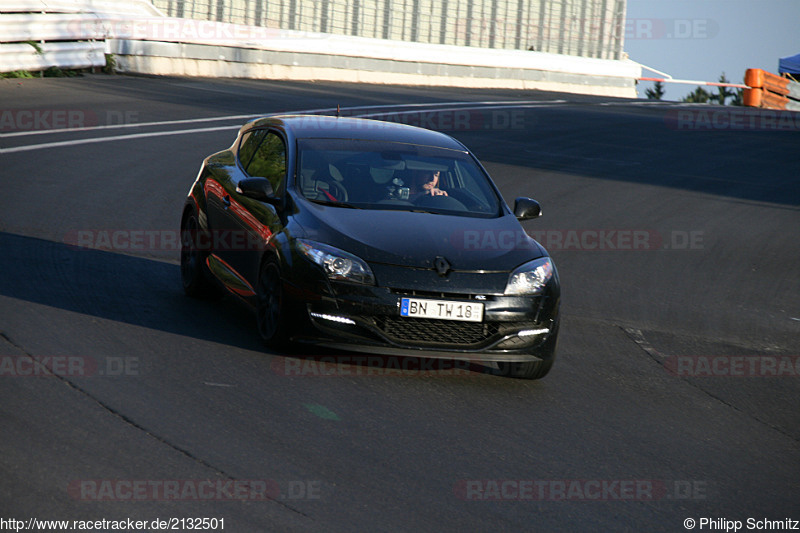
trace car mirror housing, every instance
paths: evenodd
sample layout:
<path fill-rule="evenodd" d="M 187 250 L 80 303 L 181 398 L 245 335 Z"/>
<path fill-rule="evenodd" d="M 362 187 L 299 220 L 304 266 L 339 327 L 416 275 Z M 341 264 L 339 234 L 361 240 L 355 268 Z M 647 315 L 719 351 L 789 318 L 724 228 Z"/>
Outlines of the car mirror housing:
<path fill-rule="evenodd" d="M 537 218 L 541 216 L 542 212 L 540 204 L 537 201 L 527 197 L 519 197 L 515 199 L 514 214 L 518 220 L 529 220 Z"/>
<path fill-rule="evenodd" d="M 274 196 L 274 191 L 270 182 L 267 178 L 259 177 L 253 177 L 251 178 L 240 180 L 237 186 L 237 192 L 245 196 L 256 200 L 269 202 L 271 203 L 277 200 Z"/>

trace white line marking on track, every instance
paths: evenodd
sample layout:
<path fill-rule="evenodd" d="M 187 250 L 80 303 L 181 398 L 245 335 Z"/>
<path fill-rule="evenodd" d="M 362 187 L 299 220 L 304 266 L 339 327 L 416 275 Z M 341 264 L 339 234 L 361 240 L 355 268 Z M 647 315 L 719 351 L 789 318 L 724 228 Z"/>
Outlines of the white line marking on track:
<path fill-rule="evenodd" d="M 636 328 L 624 327 L 620 328 L 641 348 L 647 353 L 657 360 L 667 357 L 666 355 L 659 352 L 646 340 L 641 330 Z"/>
<path fill-rule="evenodd" d="M 4 133 L 0 133 L 0 138 L 48 134 L 53 134 L 115 129 L 157 126 L 199 123 L 218 121 L 237 120 L 256 118 L 261 115 L 234 115 L 232 116 L 214 117 L 154 122 L 131 123 L 81 127 L 77 128 L 66 128 L 30 131 L 19 131 Z"/>
<path fill-rule="evenodd" d="M 27 131 L 17 131 L 0 133 L 0 138 L 5 138 L 23 136 L 80 132 L 114 129 L 147 127 L 234 120 L 247 120 L 267 116 L 299 114 L 315 114 L 327 112 L 331 113 L 335 112 L 337 108 L 321 108 L 317 109 L 271 113 L 236 115 L 153 122 L 131 123 L 90 126 L 74 128 L 64 128 Z M 382 105 L 358 106 L 341 108 L 346 111 L 377 109 L 391 109 L 445 106 L 490 106 L 496 109 L 500 106 L 511 107 L 548 106 L 550 105 L 566 103 L 566 100 L 544 100 L 542 101 L 475 101 Z M 505 104 L 519 104 L 509 106 Z"/>
<path fill-rule="evenodd" d="M 88 144 L 149 137 L 166 136 L 228 130 L 236 129 L 237 131 L 241 126 L 228 126 L 182 130 L 141 133 L 94 138 L 82 139 L 78 139 L 67 141 L 62 141 L 6 148 L 0 148 L 0 154 L 21 152 L 41 149 Z"/>
<path fill-rule="evenodd" d="M 487 106 L 483 105 L 459 107 L 442 108 L 438 108 L 432 111 L 438 113 L 440 112 L 465 111 L 481 109 L 495 110 L 500 109 L 526 108 L 553 107 L 552 103 L 544 105 L 532 104 L 506 105 L 497 105 Z M 404 115 L 417 114 L 425 112 L 420 110 L 410 110 L 408 111 L 391 111 L 357 115 L 353 116 L 360 118 L 369 118 L 390 115 Z"/>
<path fill-rule="evenodd" d="M 366 114 L 349 116 L 365 118 L 382 115 L 418 113 L 420 108 L 432 108 L 436 112 L 445 112 L 461 110 L 522 108 L 545 107 L 566 103 L 566 100 L 529 100 L 525 101 L 472 101 L 360 106 L 341 108 L 341 111 L 351 112 L 355 111 L 381 109 L 386 110 L 381 113 Z M 233 120 L 247 120 L 261 117 L 300 114 L 334 113 L 336 108 L 321 108 L 309 110 L 291 111 L 258 115 L 237 115 L 156 122 L 120 124 L 69 129 L 58 129 L 0 133 L 0 138 L 47 134 L 80 132 L 102 130 L 185 124 Z M 241 128 L 241 124 L 234 126 L 226 126 L 141 133 L 61 141 L 5 148 L 0 148 L 0 154 L 16 153 L 35 150 L 122 140 L 218 131 Z M 398 112 L 399 109 L 413 109 L 413 111 Z"/>

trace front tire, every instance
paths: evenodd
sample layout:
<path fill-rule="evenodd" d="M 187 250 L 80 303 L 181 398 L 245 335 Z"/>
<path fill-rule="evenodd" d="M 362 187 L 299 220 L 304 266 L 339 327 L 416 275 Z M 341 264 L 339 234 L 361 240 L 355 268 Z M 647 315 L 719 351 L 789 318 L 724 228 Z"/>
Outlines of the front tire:
<path fill-rule="evenodd" d="M 288 342 L 289 337 L 288 330 L 285 295 L 283 290 L 279 266 L 275 260 L 270 259 L 264 262 L 260 271 L 257 293 L 257 321 L 259 333 L 265 344 L 272 348 L 284 347 Z"/>

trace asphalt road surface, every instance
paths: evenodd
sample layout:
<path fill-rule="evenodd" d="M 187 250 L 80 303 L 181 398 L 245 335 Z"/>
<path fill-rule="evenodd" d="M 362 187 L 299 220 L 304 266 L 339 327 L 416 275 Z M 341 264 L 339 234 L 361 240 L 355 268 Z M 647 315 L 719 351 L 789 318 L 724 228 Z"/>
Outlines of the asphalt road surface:
<path fill-rule="evenodd" d="M 481 91 L 259 81 L 91 76 L 71 79 L 0 80 L 0 519 L 144 520 L 203 519 L 227 531 L 683 531 L 735 521 L 800 519 L 800 115 L 536 92 Z M 500 378 L 485 366 L 319 352 L 271 353 L 261 346 L 252 315 L 231 298 L 201 302 L 182 295 L 176 234 L 182 202 L 204 156 L 228 146 L 247 117 L 276 112 L 333 109 L 349 115 L 377 115 L 446 131 L 466 143 L 483 161 L 509 202 L 521 194 L 539 199 L 545 216 L 524 226 L 550 250 L 561 276 L 563 320 L 557 361 L 550 375 L 538 382 Z M 480 236 L 480 246 L 509 246 L 498 236 Z"/>

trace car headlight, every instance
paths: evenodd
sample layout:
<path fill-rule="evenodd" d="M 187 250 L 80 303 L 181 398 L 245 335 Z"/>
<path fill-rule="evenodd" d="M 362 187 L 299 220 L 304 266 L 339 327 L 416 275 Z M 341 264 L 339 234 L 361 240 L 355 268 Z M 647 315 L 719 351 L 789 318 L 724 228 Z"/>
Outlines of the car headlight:
<path fill-rule="evenodd" d="M 540 294 L 548 282 L 553 277 L 555 269 L 552 262 L 549 257 L 543 257 L 524 264 L 513 271 L 510 276 L 504 292 L 507 295 L 521 295 Z"/>
<path fill-rule="evenodd" d="M 322 267 L 329 279 L 347 281 L 371 285 L 375 284 L 374 276 L 366 262 L 353 255 L 328 245 L 312 241 L 297 239 L 297 249 L 309 259 Z"/>

